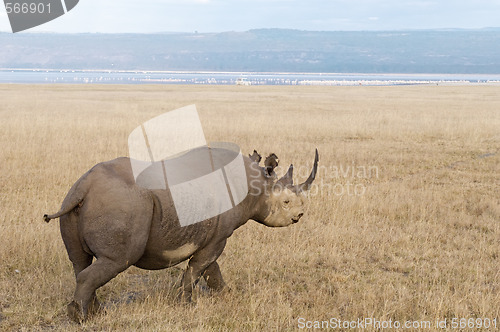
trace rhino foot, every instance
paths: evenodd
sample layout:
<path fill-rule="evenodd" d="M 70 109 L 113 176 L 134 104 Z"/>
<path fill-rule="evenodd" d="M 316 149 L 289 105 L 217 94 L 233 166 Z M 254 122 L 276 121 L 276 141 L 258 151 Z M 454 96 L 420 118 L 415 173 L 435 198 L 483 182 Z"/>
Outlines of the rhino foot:
<path fill-rule="evenodd" d="M 68 316 L 75 322 L 80 324 L 88 318 L 98 313 L 102 307 L 96 296 L 94 296 L 88 305 L 87 310 L 83 310 L 80 304 L 74 301 L 68 304 L 67 309 Z"/>
<path fill-rule="evenodd" d="M 192 293 L 184 291 L 181 288 L 177 294 L 176 298 L 179 303 L 185 305 L 193 305 L 194 303 L 194 301 L 192 299 Z"/>
<path fill-rule="evenodd" d="M 229 293 L 231 290 L 231 288 L 224 283 L 225 284 L 220 284 L 215 287 L 205 286 L 200 287 L 200 289 L 203 293 L 211 295 L 221 295 Z"/>
<path fill-rule="evenodd" d="M 213 290 L 213 292 L 221 295 L 227 294 L 231 292 L 231 288 L 229 286 L 225 285 L 224 285 L 222 289 L 219 289 Z"/>
<path fill-rule="evenodd" d="M 79 324 L 83 322 L 85 319 L 83 312 L 79 303 L 72 301 L 67 307 L 67 312 L 69 317 L 75 322 Z"/>

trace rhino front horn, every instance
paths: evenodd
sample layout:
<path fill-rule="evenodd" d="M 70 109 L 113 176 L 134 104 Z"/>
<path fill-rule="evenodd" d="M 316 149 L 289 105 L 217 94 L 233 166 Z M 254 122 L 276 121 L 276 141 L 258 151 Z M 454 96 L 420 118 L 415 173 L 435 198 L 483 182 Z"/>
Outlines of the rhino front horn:
<path fill-rule="evenodd" d="M 294 187 L 296 192 L 298 193 L 300 192 L 309 190 L 315 178 L 317 171 L 318 164 L 319 158 L 318 151 L 316 148 L 315 153 L 315 158 L 313 168 L 307 180 L 303 183 Z"/>

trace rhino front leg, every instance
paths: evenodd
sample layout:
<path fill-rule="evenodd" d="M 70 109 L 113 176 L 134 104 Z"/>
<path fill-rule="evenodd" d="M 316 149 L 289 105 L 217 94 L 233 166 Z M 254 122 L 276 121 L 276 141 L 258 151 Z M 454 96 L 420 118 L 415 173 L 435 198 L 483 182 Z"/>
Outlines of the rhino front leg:
<path fill-rule="evenodd" d="M 220 268 L 217 262 L 214 262 L 208 266 L 203 274 L 203 276 L 206 281 L 208 286 L 212 291 L 219 292 L 229 289 L 224 281 L 221 273 Z"/>
<path fill-rule="evenodd" d="M 196 285 L 200 278 L 211 265 L 215 263 L 215 268 L 218 272 L 220 276 L 219 280 L 223 280 L 220 274 L 220 270 L 217 263 L 215 262 L 222 252 L 226 243 L 226 238 L 224 240 L 208 246 L 199 251 L 190 259 L 187 267 L 184 273 L 181 285 L 180 301 L 185 302 L 191 302 L 192 294 L 194 286 Z"/>

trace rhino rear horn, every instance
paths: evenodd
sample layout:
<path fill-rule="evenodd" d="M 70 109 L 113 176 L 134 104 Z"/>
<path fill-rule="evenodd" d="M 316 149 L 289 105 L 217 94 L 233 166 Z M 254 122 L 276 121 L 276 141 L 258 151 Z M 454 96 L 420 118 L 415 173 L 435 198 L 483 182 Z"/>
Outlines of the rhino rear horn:
<path fill-rule="evenodd" d="M 294 191 L 298 193 L 300 192 L 309 190 L 315 178 L 317 172 L 317 168 L 319 159 L 318 151 L 316 148 L 315 154 L 315 158 L 313 168 L 310 175 L 307 180 L 303 183 L 294 187 Z"/>
<path fill-rule="evenodd" d="M 265 172 L 268 177 L 275 175 L 274 170 L 278 165 L 279 160 L 277 156 L 273 153 L 272 152 L 265 160 Z"/>
<path fill-rule="evenodd" d="M 284 187 L 289 187 L 293 186 L 293 164 L 291 164 L 286 174 L 281 178 L 276 183 Z"/>

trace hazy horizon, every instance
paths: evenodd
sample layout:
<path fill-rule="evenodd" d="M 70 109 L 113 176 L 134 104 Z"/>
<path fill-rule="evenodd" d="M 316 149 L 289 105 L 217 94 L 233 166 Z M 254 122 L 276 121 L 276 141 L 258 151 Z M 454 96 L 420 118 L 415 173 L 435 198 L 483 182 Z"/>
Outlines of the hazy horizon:
<path fill-rule="evenodd" d="M 22 34 L 94 34 L 98 35 L 100 34 L 105 35 L 134 34 L 141 35 L 172 34 L 206 34 L 241 33 L 262 30 L 275 30 L 309 32 L 385 32 L 415 32 L 436 31 L 440 32 L 453 31 L 500 31 L 500 25 L 498 26 L 488 26 L 476 28 L 456 28 L 452 27 L 444 28 L 427 28 L 417 29 L 403 28 L 399 29 L 363 30 L 310 30 L 304 29 L 282 28 L 276 28 L 272 27 L 266 28 L 255 28 L 244 30 L 207 31 L 206 32 L 194 31 L 167 31 L 145 32 L 68 32 L 46 31 L 39 31 L 35 29 L 30 29 L 22 32 Z M 0 33 L 12 33 L 9 31 L 0 31 Z"/>
<path fill-rule="evenodd" d="M 77 6 L 66 14 L 52 21 L 26 31 L 29 32 L 78 33 L 165 33 L 191 32 L 214 33 L 230 31 L 244 31 L 271 28 L 313 31 L 373 31 L 459 29 L 480 29 L 497 26 L 500 15 L 500 2 L 488 0 L 464 1 L 443 0 L 439 1 L 425 0 L 350 0 L 331 0 L 326 2 L 322 0 L 301 1 L 297 0 L 241 0 L 237 2 L 226 0 L 145 0 L 140 2 L 111 0 L 85 0 L 79 2 Z M 11 30 L 4 5 L 0 7 L 0 32 L 10 32 Z"/>

